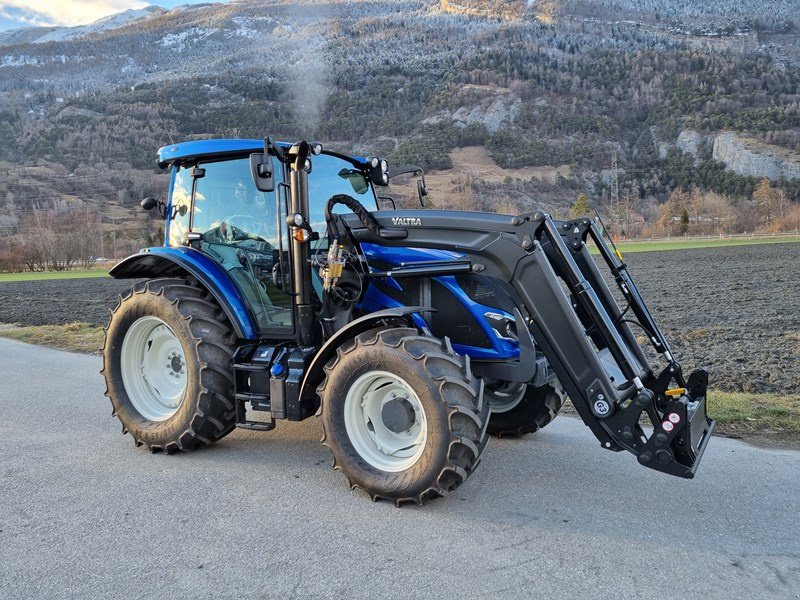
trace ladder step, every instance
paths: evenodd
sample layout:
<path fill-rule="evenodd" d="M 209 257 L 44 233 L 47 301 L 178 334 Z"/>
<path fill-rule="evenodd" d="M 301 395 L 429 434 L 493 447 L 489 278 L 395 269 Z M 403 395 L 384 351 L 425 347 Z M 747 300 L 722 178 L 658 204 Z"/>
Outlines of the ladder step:
<path fill-rule="evenodd" d="M 268 365 L 255 363 L 237 363 L 233 365 L 234 370 L 246 371 L 259 372 L 266 372 Z"/>
<path fill-rule="evenodd" d="M 269 422 L 259 422 L 251 421 L 239 422 L 235 425 L 239 428 L 256 431 L 269 431 L 275 429 L 275 421 L 273 420 Z"/>
<path fill-rule="evenodd" d="M 235 394 L 235 399 L 242 402 L 261 403 L 269 403 L 270 397 L 268 394 L 263 394 L 244 392 L 240 392 Z"/>

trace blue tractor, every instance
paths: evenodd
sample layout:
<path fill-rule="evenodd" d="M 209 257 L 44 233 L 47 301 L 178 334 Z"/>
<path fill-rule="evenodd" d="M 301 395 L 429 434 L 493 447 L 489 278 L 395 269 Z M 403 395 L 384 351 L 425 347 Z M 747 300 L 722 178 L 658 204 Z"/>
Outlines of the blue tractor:
<path fill-rule="evenodd" d="M 489 435 L 518 436 L 538 430 L 553 420 L 567 396 L 604 448 L 634 453 L 641 464 L 673 475 L 693 477 L 715 423 L 706 415 L 707 374 L 701 369 L 686 377 L 638 292 L 618 251 L 606 242 L 594 219 L 554 220 L 546 213 L 513 215 L 435 210 L 397 210 L 391 197 L 378 197 L 375 190 L 399 173 L 421 174 L 415 167 L 390 171 L 385 160 L 348 156 L 305 142 L 286 144 L 266 140 L 203 140 L 161 147 L 157 164 L 171 173 L 168 200 L 144 199 L 143 208 L 159 211 L 167 230 L 163 246 L 147 248 L 114 266 L 112 277 L 137 280 L 113 310 L 106 332 L 103 372 L 115 415 L 138 445 L 167 453 L 194 450 L 214 443 L 237 427 L 269 432 L 277 419 L 302 420 L 319 413 L 335 468 L 343 471 L 352 487 L 399 504 L 444 496 L 464 482 L 478 465 Z M 654 372 L 630 325 L 640 327 L 665 365 Z M 615 297 L 586 245 L 593 242 L 618 289 Z M 424 178 L 418 180 L 420 203 L 426 192 Z"/>

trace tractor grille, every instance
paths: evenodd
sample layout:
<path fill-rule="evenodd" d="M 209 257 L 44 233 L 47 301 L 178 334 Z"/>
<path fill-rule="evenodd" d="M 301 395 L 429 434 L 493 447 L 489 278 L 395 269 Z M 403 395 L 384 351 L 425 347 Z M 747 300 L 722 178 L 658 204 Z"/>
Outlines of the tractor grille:
<path fill-rule="evenodd" d="M 492 348 L 492 344 L 472 314 L 459 299 L 454 296 L 447 288 L 435 280 L 431 280 L 431 306 L 439 309 L 429 317 L 432 333 L 438 337 L 450 336 L 452 342 L 463 345 Z"/>
<path fill-rule="evenodd" d="M 442 284 L 431 278 L 402 278 L 396 280 L 403 290 L 397 289 L 378 280 L 370 282 L 383 293 L 407 306 L 421 305 L 436 308 L 438 312 L 430 313 L 425 316 L 433 334 L 442 338 L 446 336 L 454 343 L 467 346 L 491 348 L 492 344 L 474 317 L 461 300 Z"/>

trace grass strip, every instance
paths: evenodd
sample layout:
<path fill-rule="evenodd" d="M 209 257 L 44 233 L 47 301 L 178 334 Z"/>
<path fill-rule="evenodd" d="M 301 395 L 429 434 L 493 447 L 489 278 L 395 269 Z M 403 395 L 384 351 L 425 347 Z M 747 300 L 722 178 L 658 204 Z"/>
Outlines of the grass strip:
<path fill-rule="evenodd" d="M 108 277 L 108 271 L 103 269 L 98 269 L 94 270 L 49 271 L 33 272 L 9 273 L 0 273 L 0 283 L 49 280 L 75 279 L 88 278 Z"/>
<path fill-rule="evenodd" d="M 772 394 L 732 393 L 712 390 L 709 394 L 708 411 L 710 416 L 716 420 L 718 433 L 733 437 L 748 438 L 779 444 L 800 447 L 800 395 L 783 396 Z"/>
<path fill-rule="evenodd" d="M 70 323 L 70 324 L 15 327 L 0 328 L 0 336 L 24 342 L 76 352 L 95 354 L 99 354 L 103 346 L 104 332 L 102 327 L 83 323 Z"/>
<path fill-rule="evenodd" d="M 767 244 L 800 242 L 800 237 L 754 238 L 725 238 L 705 240 L 683 240 L 679 238 L 668 241 L 624 241 L 616 244 L 623 254 L 630 253 L 653 251 L 697 249 L 736 246 L 745 246 Z M 596 249 L 592 244 L 591 251 L 596 254 Z"/>

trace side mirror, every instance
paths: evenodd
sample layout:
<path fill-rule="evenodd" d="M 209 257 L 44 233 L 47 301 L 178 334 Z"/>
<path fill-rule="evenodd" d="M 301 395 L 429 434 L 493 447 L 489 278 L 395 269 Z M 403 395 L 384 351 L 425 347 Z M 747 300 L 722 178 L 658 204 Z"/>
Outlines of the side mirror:
<path fill-rule="evenodd" d="M 158 207 L 159 215 L 162 219 L 166 219 L 167 213 L 167 207 L 160 195 L 159 198 L 147 197 L 143 199 L 140 203 L 141 207 L 145 210 L 149 211 Z"/>
<path fill-rule="evenodd" d="M 275 178 L 272 157 L 267 154 L 261 153 L 255 153 L 250 155 L 250 159 L 251 171 L 254 182 L 257 189 L 262 192 L 272 192 L 275 188 Z"/>
<path fill-rule="evenodd" d="M 417 180 L 417 185 L 419 201 L 421 206 L 423 207 L 425 206 L 424 199 L 428 194 L 428 192 L 423 174 L 420 179 Z"/>

